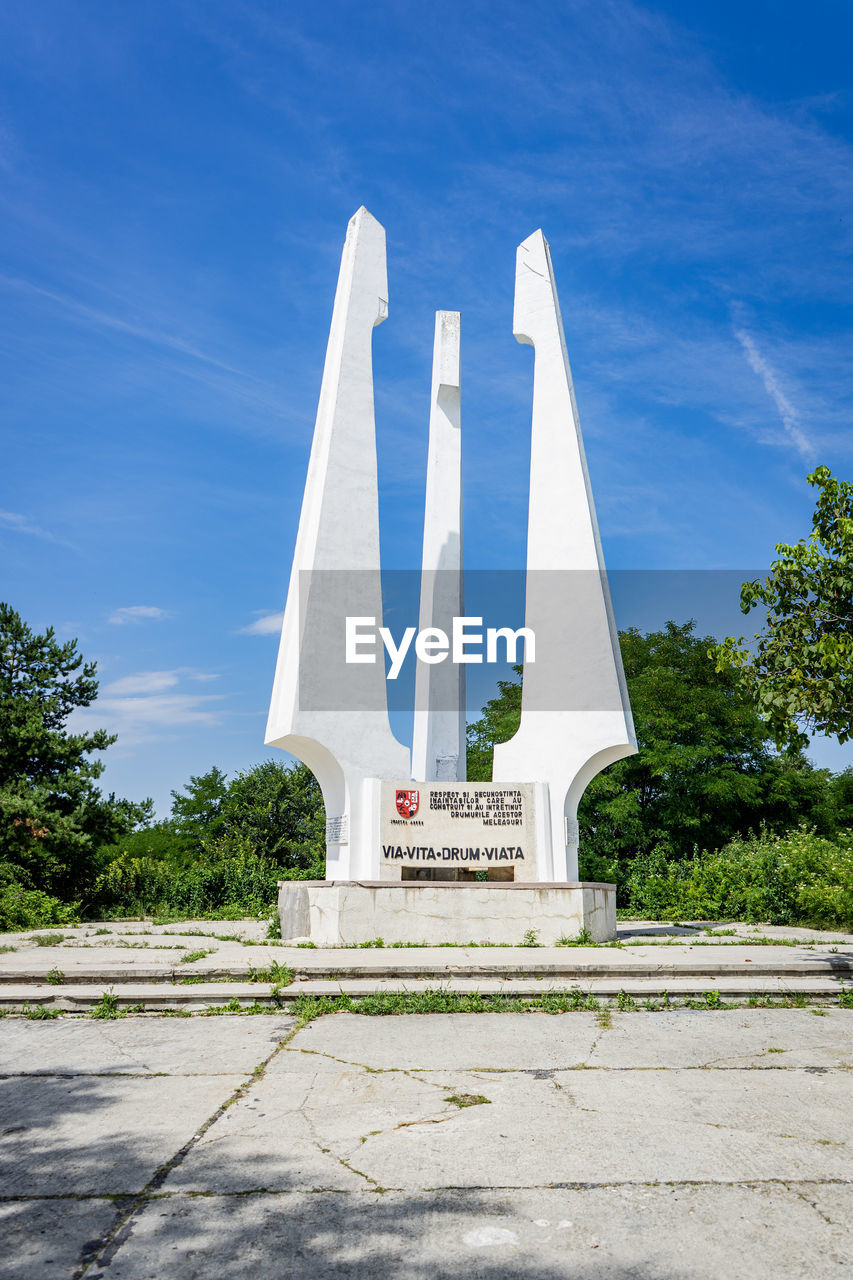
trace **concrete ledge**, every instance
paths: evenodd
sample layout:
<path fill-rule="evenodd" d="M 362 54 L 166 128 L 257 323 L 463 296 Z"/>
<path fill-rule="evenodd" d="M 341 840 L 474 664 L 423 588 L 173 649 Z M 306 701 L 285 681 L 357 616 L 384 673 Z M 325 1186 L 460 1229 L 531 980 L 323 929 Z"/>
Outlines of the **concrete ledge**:
<path fill-rule="evenodd" d="M 616 938 L 616 887 L 605 883 L 559 883 L 416 881 L 288 881 L 279 883 L 279 912 L 283 940 L 309 939 L 318 946 L 356 945 L 381 937 L 385 943 L 520 943 L 528 932 L 534 931 L 539 945 L 554 945 L 561 937 L 575 937 L 585 929 L 596 943 Z"/>
<path fill-rule="evenodd" d="M 626 979 L 683 977 L 709 979 L 741 977 L 763 978 L 812 977 L 853 981 L 853 958 L 818 955 L 804 959 L 787 955 L 756 958 L 720 955 L 722 948 L 708 949 L 709 955 L 671 958 L 628 957 L 618 950 L 601 953 L 591 949 L 571 947 L 548 952 L 545 958 L 539 958 L 544 948 L 504 949 L 485 953 L 466 948 L 394 950 L 335 950 L 333 954 L 290 948 L 269 948 L 261 963 L 196 964 L 189 974 L 185 968 L 101 965 L 76 966 L 63 974 L 61 986 L 81 985 L 164 984 L 184 985 L 188 977 L 208 983 L 250 981 L 251 973 L 275 963 L 286 965 L 298 979 L 422 979 L 439 980 L 462 978 L 558 979 L 572 981 L 600 978 Z M 27 966 L 12 970 L 0 968 L 0 995 L 8 985 L 42 984 L 48 989 L 47 970 L 53 966 Z"/>
<path fill-rule="evenodd" d="M 286 1011 L 300 996 L 331 997 L 343 995 L 358 999 L 379 995 L 418 994 L 437 991 L 455 995 L 501 996 L 529 999 L 580 992 L 607 1004 L 625 1000 L 706 998 L 712 992 L 725 1002 L 744 1003 L 765 997 L 834 1003 L 853 987 L 848 981 L 816 975 L 798 978 L 760 977 L 679 977 L 662 980 L 650 977 L 582 978 L 576 982 L 555 980 L 447 978 L 436 982 L 423 979 L 382 979 L 298 980 L 283 988 L 261 983 L 205 983 L 187 987 L 149 984 L 125 984 L 111 988 L 120 1009 L 154 1013 L 169 1010 L 200 1012 L 213 1006 L 265 1004 Z M 41 984 L 0 987 L 0 1010 L 8 1013 L 41 1006 L 64 1013 L 87 1013 L 101 1002 L 105 989 L 104 984 L 57 987 Z"/>

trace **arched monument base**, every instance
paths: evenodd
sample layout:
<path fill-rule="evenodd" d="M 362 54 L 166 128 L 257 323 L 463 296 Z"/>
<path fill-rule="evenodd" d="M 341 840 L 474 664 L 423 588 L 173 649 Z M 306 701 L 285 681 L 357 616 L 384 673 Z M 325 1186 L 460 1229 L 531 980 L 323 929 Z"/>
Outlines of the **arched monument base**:
<path fill-rule="evenodd" d="M 283 942 L 310 941 L 319 947 L 356 946 L 381 938 L 385 944 L 410 943 L 430 945 L 471 943 L 520 945 L 533 933 L 536 945 L 551 946 L 586 932 L 594 943 L 616 938 L 616 885 L 593 882 L 522 882 L 514 881 L 470 882 L 436 879 L 432 880 L 280 881 L 278 905 Z"/>

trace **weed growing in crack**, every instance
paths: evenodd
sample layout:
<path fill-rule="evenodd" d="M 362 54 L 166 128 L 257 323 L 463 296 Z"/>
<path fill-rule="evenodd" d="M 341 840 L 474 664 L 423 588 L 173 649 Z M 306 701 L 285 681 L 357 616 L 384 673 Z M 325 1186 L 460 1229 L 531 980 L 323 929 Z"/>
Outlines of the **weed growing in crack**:
<path fill-rule="evenodd" d="M 191 963 L 200 960 L 213 953 L 210 949 L 200 949 L 198 950 L 189 952 L 180 957 L 180 963 Z"/>
<path fill-rule="evenodd" d="M 534 1007 L 539 1007 L 543 1012 L 554 1014 L 584 1010 L 594 1012 L 599 1011 L 599 1003 L 591 993 L 585 993 L 575 988 L 567 992 L 550 992 L 545 994 L 534 1003 Z"/>
<path fill-rule="evenodd" d="M 294 972 L 286 965 L 274 961 L 265 969 L 250 968 L 249 973 L 246 980 L 251 983 L 274 983 L 277 989 L 291 984 L 294 980 Z"/>
<path fill-rule="evenodd" d="M 444 1101 L 452 1104 L 461 1109 L 469 1107 L 487 1104 L 491 1104 L 491 1101 L 483 1095 L 466 1093 L 464 1094 L 452 1094 L 444 1098 Z"/>
<path fill-rule="evenodd" d="M 62 970 L 55 966 L 46 973 L 45 977 L 48 984 L 53 985 L 61 985 L 65 979 L 65 974 Z"/>
<path fill-rule="evenodd" d="M 571 937 L 564 935 L 557 939 L 555 945 L 561 947 L 588 946 L 595 945 L 592 935 L 588 929 L 584 926 L 577 935 Z"/>
<path fill-rule="evenodd" d="M 49 1008 L 41 1004 L 34 1007 L 30 1006 L 29 1003 L 25 1003 L 22 1010 L 23 1016 L 30 1020 L 49 1020 L 58 1018 L 60 1015 L 60 1011 L 55 1009 Z"/>
<path fill-rule="evenodd" d="M 124 1016 L 124 1011 L 120 1010 L 118 998 L 112 991 L 103 993 L 100 1002 L 93 1007 L 90 1014 L 92 1019 L 109 1020 L 116 1019 Z"/>
<path fill-rule="evenodd" d="M 209 1005 L 203 1012 L 203 1016 L 221 1016 L 226 1014 L 242 1012 L 242 1007 L 239 1000 L 235 997 L 226 1003 L 221 1005 Z"/>

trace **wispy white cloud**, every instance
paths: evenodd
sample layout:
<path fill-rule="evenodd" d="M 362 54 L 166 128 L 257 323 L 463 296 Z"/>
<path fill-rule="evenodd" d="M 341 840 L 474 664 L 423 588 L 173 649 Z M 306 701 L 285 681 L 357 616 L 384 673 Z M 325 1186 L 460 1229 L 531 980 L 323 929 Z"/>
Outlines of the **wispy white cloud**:
<path fill-rule="evenodd" d="M 125 746 L 156 741 L 174 731 L 203 728 L 214 728 L 221 724 L 222 709 L 210 705 L 218 701 L 217 696 L 179 693 L 153 693 L 136 697 L 100 696 L 90 708 L 76 710 L 70 719 L 71 727 L 78 729 L 104 728 L 117 735 L 121 744 Z"/>
<path fill-rule="evenodd" d="M 18 533 L 57 543 L 62 541 L 49 531 L 36 524 L 23 514 L 8 511 L 0 510 L 0 526 Z"/>
<path fill-rule="evenodd" d="M 166 611 L 156 606 L 137 605 L 117 608 L 108 618 L 108 622 L 115 625 L 121 625 L 149 620 L 162 620 L 169 616 Z"/>
<path fill-rule="evenodd" d="M 178 731 L 217 727 L 222 723 L 223 709 L 220 705 L 224 695 L 189 693 L 178 687 L 183 680 L 206 682 L 218 679 L 218 675 L 189 668 L 179 668 L 171 670 L 136 672 L 115 680 L 103 686 L 97 700 L 88 708 L 75 710 L 71 718 L 72 727 L 83 729 L 103 728 L 118 735 L 122 747 L 158 741 Z"/>
<path fill-rule="evenodd" d="M 255 635 L 271 635 L 280 633 L 283 619 L 283 612 L 264 614 L 257 616 L 254 622 L 238 630 L 238 634 Z"/>
<path fill-rule="evenodd" d="M 171 670 L 151 671 L 138 672 L 118 679 L 102 686 L 101 697 L 111 697 L 159 694 L 178 685 L 182 676 L 201 682 L 213 681 L 219 678 L 218 673 L 207 673 L 185 668 L 179 668 Z"/>
<path fill-rule="evenodd" d="M 256 381 L 255 376 L 218 359 L 171 332 L 141 324 L 91 306 L 72 297 L 53 290 L 46 289 L 26 279 L 0 275 L 0 284 L 39 296 L 54 303 L 75 314 L 80 318 L 103 328 L 114 330 L 172 350 L 232 375 Z"/>
<path fill-rule="evenodd" d="M 781 388 L 777 374 L 759 351 L 753 338 L 744 329 L 735 329 L 735 335 L 743 349 L 750 366 L 761 379 L 768 395 L 775 405 L 781 419 L 784 430 L 791 444 L 798 449 L 804 458 L 809 459 L 814 457 L 814 447 L 803 431 L 800 425 L 800 415 Z"/>

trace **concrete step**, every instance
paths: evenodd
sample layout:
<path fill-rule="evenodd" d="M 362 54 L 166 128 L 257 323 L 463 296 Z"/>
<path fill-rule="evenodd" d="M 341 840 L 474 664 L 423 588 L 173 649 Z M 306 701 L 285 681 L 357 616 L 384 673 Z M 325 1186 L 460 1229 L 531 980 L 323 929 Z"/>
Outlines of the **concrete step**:
<path fill-rule="evenodd" d="M 0 1009 L 19 1012 L 26 1004 L 71 1012 L 87 1012 L 100 1002 L 105 991 L 111 990 L 122 1008 L 141 1006 L 143 1012 L 170 1009 L 193 1011 L 237 1001 L 243 1007 L 261 1002 L 288 1007 L 300 996 L 348 996 L 354 999 L 381 994 L 422 994 L 430 990 L 459 995 L 495 995 L 529 999 L 581 990 L 603 1003 L 615 1003 L 622 993 L 636 1000 L 702 998 L 715 991 L 724 1002 L 745 1003 L 751 998 L 795 996 L 818 1002 L 835 1002 L 845 991 L 853 991 L 853 979 L 824 973 L 790 976 L 751 973 L 713 977 L 707 975 L 603 976 L 569 982 L 551 978 L 533 979 L 445 977 L 442 981 L 402 978 L 348 978 L 340 980 L 304 979 L 278 989 L 271 983 L 211 982 L 188 984 L 162 982 L 84 983 L 53 985 L 42 983 L 9 983 L 0 988 Z"/>
<path fill-rule="evenodd" d="M 6 986 L 46 982 L 48 971 L 62 967 L 62 985 L 181 982 L 188 978 L 204 978 L 206 982 L 249 981 L 252 971 L 262 971 L 275 961 L 290 968 L 297 980 L 488 979 L 548 978 L 568 982 L 605 978 L 614 980 L 735 977 L 798 977 L 816 975 L 853 979 L 853 953 L 812 952 L 806 956 L 788 954 L 765 956 L 756 948 L 750 956 L 725 954 L 734 948 L 708 948 L 709 955 L 647 956 L 626 959 L 621 952 L 609 950 L 600 956 L 539 960 L 531 958 L 443 960 L 399 957 L 378 960 L 373 952 L 369 959 L 341 953 L 335 958 L 293 963 L 292 956 L 267 955 L 265 964 L 250 962 L 179 964 L 114 963 L 84 963 L 63 955 L 59 961 L 0 966 L 0 990 Z"/>

